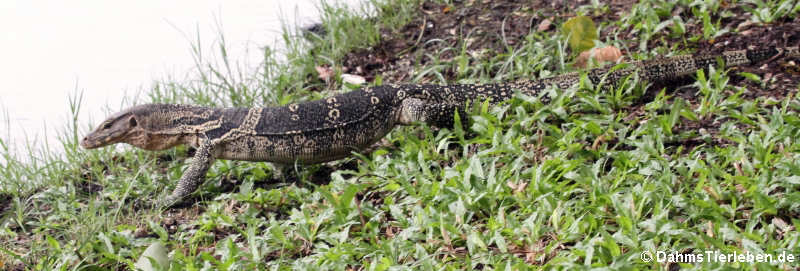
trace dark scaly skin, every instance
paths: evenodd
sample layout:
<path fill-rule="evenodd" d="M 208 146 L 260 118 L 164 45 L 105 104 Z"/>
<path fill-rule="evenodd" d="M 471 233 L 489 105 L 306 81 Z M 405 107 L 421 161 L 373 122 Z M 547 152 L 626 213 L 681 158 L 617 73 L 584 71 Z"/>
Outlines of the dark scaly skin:
<path fill-rule="evenodd" d="M 455 111 L 463 112 L 466 102 L 488 100 L 491 104 L 510 99 L 515 91 L 541 98 L 542 102 L 549 102 L 549 97 L 538 94 L 548 87 L 568 88 L 579 82 L 580 76 L 577 72 L 535 81 L 480 85 L 390 85 L 369 87 L 324 99 L 279 107 L 231 108 L 212 108 L 186 105 L 158 104 L 139 105 L 112 115 L 80 143 L 85 148 L 90 149 L 123 142 L 148 150 L 163 150 L 183 143 L 198 148 L 191 164 L 170 196 L 159 203 L 170 206 L 196 190 L 215 159 L 266 161 L 284 164 L 310 164 L 337 160 L 366 149 L 385 135 L 397 125 L 408 125 L 418 122 L 425 122 L 435 126 L 451 126 Z M 588 79 L 597 84 L 603 80 L 611 85 L 636 72 L 643 81 L 655 82 L 680 78 L 715 64 L 720 57 L 728 66 L 746 65 L 781 56 L 799 57 L 798 47 L 750 50 L 728 51 L 720 55 L 704 56 L 679 56 L 633 63 L 628 67 L 610 72 L 610 68 L 593 69 L 588 72 Z"/>

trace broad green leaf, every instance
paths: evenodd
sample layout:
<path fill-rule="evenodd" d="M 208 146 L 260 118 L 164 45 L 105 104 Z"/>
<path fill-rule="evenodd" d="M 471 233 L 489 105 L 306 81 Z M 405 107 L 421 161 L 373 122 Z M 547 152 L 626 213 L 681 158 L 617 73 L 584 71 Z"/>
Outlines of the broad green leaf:
<path fill-rule="evenodd" d="M 579 53 L 591 49 L 594 45 L 594 41 L 598 39 L 596 26 L 590 18 L 586 16 L 578 16 L 570 19 L 563 24 L 562 32 L 568 39 L 568 43 L 571 49 L 575 53 Z"/>
<path fill-rule="evenodd" d="M 168 252 L 165 246 L 159 241 L 155 241 L 143 252 L 139 259 L 134 266 L 138 269 L 147 271 L 156 270 L 166 270 L 169 264 L 167 256 Z"/>

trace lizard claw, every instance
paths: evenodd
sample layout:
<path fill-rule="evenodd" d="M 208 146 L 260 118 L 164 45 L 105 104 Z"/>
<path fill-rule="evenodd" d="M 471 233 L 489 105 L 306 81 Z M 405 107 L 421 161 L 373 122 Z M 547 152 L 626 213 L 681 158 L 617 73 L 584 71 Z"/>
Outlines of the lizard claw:
<path fill-rule="evenodd" d="M 166 209 L 170 208 L 174 206 L 181 201 L 181 198 L 171 195 L 159 200 L 157 200 L 153 201 L 154 207 L 159 208 Z"/>
<path fill-rule="evenodd" d="M 140 210 L 145 209 L 150 209 L 154 207 L 155 205 L 155 203 L 150 201 L 139 199 L 134 199 L 133 204 L 134 209 Z"/>
<path fill-rule="evenodd" d="M 175 206 L 178 203 L 180 203 L 180 200 L 175 198 L 172 196 L 167 197 L 160 200 L 151 200 L 135 199 L 133 203 L 135 209 L 168 209 Z"/>

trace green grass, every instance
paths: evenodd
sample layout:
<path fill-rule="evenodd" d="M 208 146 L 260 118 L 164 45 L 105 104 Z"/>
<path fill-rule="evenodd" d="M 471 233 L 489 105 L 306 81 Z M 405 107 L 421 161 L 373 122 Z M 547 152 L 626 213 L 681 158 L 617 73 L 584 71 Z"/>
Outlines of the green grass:
<path fill-rule="evenodd" d="M 32 150 L 20 158 L 0 139 L 0 207 L 4 207 L 0 223 L 0 267 L 39 270 L 129 269 L 151 243 L 162 240 L 171 254 L 171 270 L 248 269 L 424 270 L 578 268 L 644 269 L 665 268 L 665 264 L 642 262 L 640 254 L 657 251 L 790 254 L 800 256 L 797 211 L 800 207 L 800 99 L 741 98 L 742 89 L 729 84 L 728 69 L 718 68 L 697 74 L 698 99 L 688 101 L 663 91 L 633 115 L 631 107 L 644 93 L 645 85 L 635 80 L 612 90 L 586 84 L 551 91 L 555 98 L 548 105 L 524 94 L 498 106 L 476 105 L 469 116 L 472 126 L 437 130 L 424 125 L 398 128 L 387 136 L 388 146 L 356 158 L 356 169 L 331 172 L 329 183 L 316 184 L 308 180 L 318 167 L 300 169 L 301 183 L 265 184 L 274 170 L 268 163 L 217 161 L 196 195 L 203 200 L 198 206 L 175 210 L 135 209 L 131 199 L 156 199 L 169 193 L 185 169 L 186 147 L 155 153 L 124 147 L 88 151 L 78 148 L 77 140 L 92 127 L 76 118 L 60 132 L 64 155 Z M 337 68 L 347 52 L 379 42 L 379 26 L 398 28 L 412 19 L 418 1 L 372 1 L 380 12 L 376 22 L 368 21 L 363 14 L 324 5 L 325 36 L 303 39 L 298 31 L 286 29 L 286 60 L 280 60 L 273 49 L 265 49 L 264 65 L 248 74 L 226 57 L 224 42 L 213 53 L 194 51 L 198 66 L 189 80 L 164 79 L 148 91 L 146 102 L 174 102 L 221 106 L 271 106 L 316 99 L 351 89 L 338 79 L 327 83 L 317 79 L 314 66 L 327 65 Z M 486 83 L 546 77 L 572 70 L 563 37 L 555 34 L 531 32 L 522 44 L 507 47 L 505 51 L 475 54 L 460 46 L 426 52 L 414 61 L 415 74 L 408 83 Z M 720 29 L 719 19 L 731 15 L 714 1 L 649 1 L 637 4 L 618 22 L 600 22 L 598 28 L 615 28 L 602 42 L 623 47 L 614 37 L 625 31 L 635 31 L 640 48 L 629 48 L 633 59 L 676 53 L 677 45 L 659 41 L 665 37 L 681 38 L 685 44 L 714 38 L 731 29 Z M 728 5 L 746 5 L 760 23 L 797 15 L 800 5 L 790 1 L 733 2 Z M 798 261 L 782 264 L 703 263 L 682 265 L 691 268 L 777 269 L 798 268 Z M 609 10 L 602 3 L 580 7 L 578 14 L 601 14 Z M 719 131 L 681 128 L 683 124 L 699 124 L 719 121 Z M 706 30 L 695 37 L 685 33 L 687 24 L 703 24 Z M 677 6 L 697 16 L 681 19 L 669 14 Z M 71 101 L 73 117 L 80 111 L 80 96 Z M 443 60 L 438 57 L 452 49 L 454 58 Z M 238 184 L 235 192 L 224 192 L 233 180 Z M 443 75 L 449 70 L 457 71 L 454 81 Z M 647 51 L 654 38 L 658 48 Z"/>

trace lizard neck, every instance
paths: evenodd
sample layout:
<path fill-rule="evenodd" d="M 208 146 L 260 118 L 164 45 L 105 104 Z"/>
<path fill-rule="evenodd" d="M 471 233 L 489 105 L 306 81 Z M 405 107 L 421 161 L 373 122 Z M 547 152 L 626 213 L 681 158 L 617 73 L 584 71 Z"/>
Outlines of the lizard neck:
<path fill-rule="evenodd" d="M 198 147 L 202 138 L 201 133 L 219 125 L 219 121 L 222 109 L 187 105 L 163 104 L 150 104 L 139 106 L 133 110 L 133 113 L 138 116 L 141 121 L 140 128 L 130 132 L 124 142 L 146 150 L 162 150 L 183 144 Z"/>

